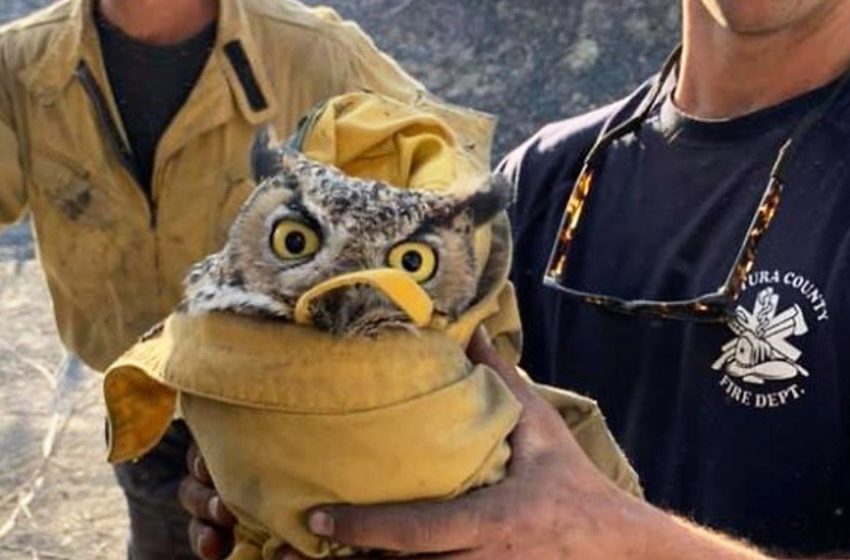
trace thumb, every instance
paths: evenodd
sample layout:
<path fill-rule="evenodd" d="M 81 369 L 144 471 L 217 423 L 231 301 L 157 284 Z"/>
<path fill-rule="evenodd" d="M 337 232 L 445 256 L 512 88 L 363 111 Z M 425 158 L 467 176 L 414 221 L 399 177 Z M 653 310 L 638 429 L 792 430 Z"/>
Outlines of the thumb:
<path fill-rule="evenodd" d="M 505 383 L 518 400 L 522 403 L 524 407 L 537 406 L 545 403 L 534 390 L 533 383 L 526 377 L 520 374 L 518 368 L 508 362 L 492 343 L 488 334 L 483 327 L 479 327 L 473 335 L 467 348 L 467 356 L 475 364 L 488 366 L 494 370 Z"/>
<path fill-rule="evenodd" d="M 554 441 L 565 438 L 572 440 L 572 436 L 567 436 L 568 432 L 563 419 L 555 408 L 538 393 L 532 381 L 520 374 L 518 369 L 506 361 L 493 345 L 485 329 L 480 327 L 473 336 L 467 349 L 467 354 L 471 361 L 491 367 L 505 383 L 523 407 L 523 412 L 511 438 L 514 451 L 514 463 L 520 463 L 532 459 L 552 445 Z"/>

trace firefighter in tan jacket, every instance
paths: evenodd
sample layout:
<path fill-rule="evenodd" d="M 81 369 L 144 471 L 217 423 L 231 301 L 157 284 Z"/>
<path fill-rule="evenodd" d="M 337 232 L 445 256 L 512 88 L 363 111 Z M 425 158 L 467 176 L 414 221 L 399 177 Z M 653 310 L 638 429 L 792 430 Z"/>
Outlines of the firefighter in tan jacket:
<path fill-rule="evenodd" d="M 212 16 L 197 75 L 155 142 L 152 161 L 141 161 L 129 121 L 144 108 L 125 105 L 139 92 L 117 90 L 133 86 L 115 81 L 129 69 L 112 64 L 116 51 L 104 52 L 102 45 L 130 43 L 131 55 L 147 47 L 108 25 L 109 10 L 137 10 L 127 1 L 63 0 L 0 29 L 0 226 L 12 223 L 29 213 L 38 241 L 38 253 L 52 297 L 57 326 L 64 345 L 95 370 L 102 370 L 153 324 L 166 316 L 181 296 L 181 280 L 188 266 L 220 247 L 232 217 L 253 187 L 248 178 L 248 149 L 256 125 L 270 121 L 281 134 L 288 134 L 312 105 L 349 90 L 370 89 L 408 102 L 431 102 L 421 86 L 374 46 L 358 27 L 326 9 L 311 9 L 294 0 L 231 0 L 212 3 Z M 118 478 L 127 495 L 132 519 L 132 558 L 191 558 L 185 528 L 187 516 L 176 506 L 176 487 L 183 474 L 188 433 L 179 423 L 172 428 L 163 445 L 143 461 L 118 468 Z M 187 0 L 144 3 L 163 18 L 181 4 L 198 4 Z M 174 62 L 152 48 L 132 71 L 142 72 L 148 59 L 161 66 Z M 464 116 L 475 126 L 492 127 L 491 119 L 470 112 Z M 202 38 L 191 37 L 177 45 L 185 51 Z M 166 84 L 149 84 L 154 96 L 161 95 Z"/>

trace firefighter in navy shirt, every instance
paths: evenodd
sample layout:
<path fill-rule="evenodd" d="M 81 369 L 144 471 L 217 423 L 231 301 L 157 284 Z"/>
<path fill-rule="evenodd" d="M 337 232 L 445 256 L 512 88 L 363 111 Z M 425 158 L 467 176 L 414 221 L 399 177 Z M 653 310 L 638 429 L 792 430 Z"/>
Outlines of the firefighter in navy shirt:
<path fill-rule="evenodd" d="M 634 501 L 610 486 L 589 465 L 555 415 L 532 395 L 479 336 L 469 353 L 499 368 L 525 404 L 525 414 L 512 442 L 515 453 L 508 477 L 500 484 L 445 503 L 360 507 L 330 506 L 311 513 L 308 523 L 315 532 L 350 545 L 461 559 L 734 559 L 850 557 L 850 148 L 850 0 L 684 0 L 683 50 L 673 54 L 662 72 L 623 101 L 584 116 L 549 125 L 506 159 L 501 169 L 518 184 L 519 198 L 514 211 L 515 245 L 514 277 L 525 327 L 524 367 L 538 380 L 583 392 L 599 400 L 612 429 L 642 478 L 648 502 Z"/>
<path fill-rule="evenodd" d="M 514 277 L 527 333 L 523 366 L 540 380 L 586 393 L 598 400 L 616 437 L 640 475 L 648 501 L 769 549 L 810 556 L 850 549 L 850 390 L 850 299 L 850 168 L 846 154 L 850 141 L 850 87 L 832 83 L 777 105 L 729 120 L 700 120 L 684 113 L 667 92 L 637 130 L 613 141 L 600 164 L 570 254 L 563 285 L 576 291 L 657 302 L 692 300 L 724 283 L 764 194 L 775 155 L 799 121 L 841 87 L 829 110 L 804 138 L 790 160 L 776 213 L 759 245 L 725 321 L 664 317 L 662 313 L 616 313 L 544 284 L 551 248 L 544 240 L 553 239 L 560 229 L 564 202 L 582 168 L 584 157 L 603 128 L 633 117 L 639 96 L 590 115 L 549 126 L 504 164 L 522 190 L 515 212 L 516 242 Z"/>

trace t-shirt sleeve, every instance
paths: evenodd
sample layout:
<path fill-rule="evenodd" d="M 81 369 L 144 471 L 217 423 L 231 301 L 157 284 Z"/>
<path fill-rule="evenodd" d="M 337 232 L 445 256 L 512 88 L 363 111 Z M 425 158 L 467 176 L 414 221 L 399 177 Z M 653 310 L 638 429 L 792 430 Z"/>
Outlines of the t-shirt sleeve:
<path fill-rule="evenodd" d="M 0 59 L 0 228 L 19 219 L 26 208 L 27 200 L 22 171 L 20 164 L 18 142 L 12 109 L 11 98 L 8 91 L 7 71 Z"/>

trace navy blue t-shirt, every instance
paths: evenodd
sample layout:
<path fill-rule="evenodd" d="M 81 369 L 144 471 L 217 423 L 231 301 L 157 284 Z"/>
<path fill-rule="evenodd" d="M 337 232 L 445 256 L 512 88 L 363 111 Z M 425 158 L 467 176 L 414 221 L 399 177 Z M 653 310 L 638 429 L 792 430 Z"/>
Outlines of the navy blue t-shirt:
<path fill-rule="evenodd" d="M 566 201 L 585 155 L 606 121 L 620 122 L 635 111 L 638 96 L 580 117 L 548 125 L 504 161 L 501 169 L 518 184 L 518 201 L 514 210 L 515 250 L 514 274 L 525 331 L 524 366 L 536 380 L 584 393 L 598 400 L 613 432 L 639 474 L 650 502 L 772 550 L 803 554 L 850 551 L 850 183 L 850 92 L 844 92 L 824 120 L 812 130 L 792 161 L 778 214 L 759 247 L 757 261 L 738 303 L 735 324 L 704 324 L 616 314 L 584 303 L 541 284 Z M 678 298 L 717 288 L 729 270 L 763 192 L 775 154 L 801 116 L 830 93 L 826 87 L 766 110 L 729 121 L 698 121 L 681 114 L 667 97 L 638 132 L 619 140 L 607 151 L 586 207 L 571 262 L 572 281 L 583 287 L 627 297 Z"/>

